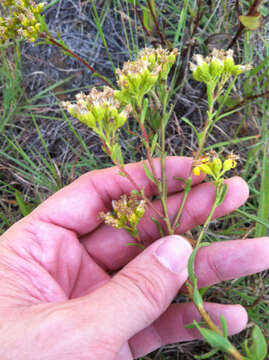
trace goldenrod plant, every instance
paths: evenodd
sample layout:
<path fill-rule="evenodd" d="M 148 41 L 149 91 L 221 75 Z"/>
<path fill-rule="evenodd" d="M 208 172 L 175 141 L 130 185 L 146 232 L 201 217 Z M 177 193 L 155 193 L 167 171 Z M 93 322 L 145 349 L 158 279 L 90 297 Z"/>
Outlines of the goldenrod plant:
<path fill-rule="evenodd" d="M 166 180 L 165 163 L 167 156 L 165 130 L 173 111 L 169 76 L 178 59 L 178 49 L 155 48 L 147 47 L 139 52 L 137 58 L 125 62 L 122 67 L 116 70 L 117 86 L 113 86 L 108 80 L 100 76 L 106 84 L 102 89 L 93 88 L 89 94 L 78 93 L 74 101 L 61 103 L 69 114 L 87 126 L 99 136 L 104 151 L 119 169 L 119 175 L 126 177 L 134 188 L 131 194 L 123 196 L 111 204 L 111 211 L 99 214 L 106 224 L 118 229 L 124 229 L 135 239 L 133 244 L 143 249 L 144 245 L 139 236 L 138 225 L 148 207 L 154 212 L 153 220 L 158 227 L 161 236 L 166 233 L 173 235 L 180 223 L 182 213 L 191 188 L 192 178 L 203 173 L 208 176 L 215 186 L 215 200 L 209 215 L 199 234 L 189 261 L 189 279 L 186 283 L 189 296 L 202 316 L 203 322 L 190 324 L 189 327 L 196 327 L 213 348 L 212 352 L 200 358 L 210 358 L 216 351 L 223 351 L 236 360 L 262 360 L 266 358 L 266 343 L 262 333 L 258 327 L 254 327 L 251 347 L 246 341 L 240 350 L 235 348 L 228 338 L 225 318 L 221 318 L 221 328 L 214 323 L 204 308 L 202 294 L 197 287 L 197 275 L 194 271 L 194 263 L 198 248 L 209 245 L 204 240 L 204 236 L 216 209 L 225 199 L 227 188 L 225 177 L 227 172 L 236 167 L 239 157 L 231 152 L 225 159 L 221 153 L 205 150 L 207 139 L 214 125 L 224 117 L 223 107 L 235 83 L 240 75 L 251 69 L 251 65 L 235 64 L 232 50 L 227 51 L 214 49 L 207 58 L 197 53 L 189 64 L 193 79 L 204 84 L 206 88 L 208 108 L 202 131 L 197 134 L 198 147 L 194 153 L 192 166 L 190 172 L 184 179 L 178 179 L 184 183 L 184 192 L 175 217 L 171 219 L 169 215 L 167 201 L 168 196 Z M 42 39 L 49 44 L 57 45 L 66 53 L 75 57 L 90 68 L 90 65 L 69 50 L 60 38 L 56 40 L 51 37 L 41 14 L 45 3 L 36 4 L 31 0 L 0 0 L 5 13 L 0 19 L 0 42 L 5 42 L 18 36 L 32 42 Z M 129 120 L 136 122 L 142 147 L 144 147 L 147 159 L 143 161 L 145 174 L 156 187 L 162 210 L 157 209 L 154 203 L 136 183 L 125 167 L 125 157 L 120 140 L 121 128 L 125 127 Z M 157 176 L 156 165 L 152 158 L 160 158 L 161 176 Z"/>

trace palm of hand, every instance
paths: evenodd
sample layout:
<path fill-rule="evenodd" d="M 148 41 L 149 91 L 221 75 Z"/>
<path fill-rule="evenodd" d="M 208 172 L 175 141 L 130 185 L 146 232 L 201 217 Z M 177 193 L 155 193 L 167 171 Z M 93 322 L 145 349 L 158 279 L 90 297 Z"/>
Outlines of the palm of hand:
<path fill-rule="evenodd" d="M 71 304 L 83 305 L 86 298 L 111 279 L 109 273 L 119 270 L 140 252 L 139 248 L 126 246 L 131 237 L 123 231 L 113 229 L 99 223 L 98 212 L 109 209 L 112 199 L 118 198 L 121 194 L 130 192 L 132 188 L 126 179 L 118 176 L 116 168 L 86 174 L 73 183 L 50 198 L 31 214 L 16 224 L 6 232 L 1 243 L 2 253 L 0 261 L 1 286 L 0 295 L 0 312 L 5 316 L 10 309 L 6 323 L 8 327 L 16 317 L 17 325 L 13 332 L 20 339 L 20 332 L 25 332 L 26 339 L 31 343 L 32 333 L 25 324 L 30 324 L 34 330 L 36 325 L 40 330 L 33 331 L 39 340 L 38 356 L 30 359 L 43 359 L 41 355 L 44 341 L 51 347 L 52 355 L 44 358 L 53 359 L 62 356 L 62 347 L 54 344 L 54 337 L 58 339 L 58 331 L 66 330 L 66 322 L 74 321 L 79 326 L 84 315 L 68 314 Z M 241 244 L 235 242 L 220 243 L 199 251 L 196 266 L 200 285 L 203 286 L 215 283 L 219 280 L 229 279 L 261 270 L 265 267 L 265 260 L 260 257 L 254 264 L 251 258 L 252 244 L 245 242 L 245 251 L 240 255 L 239 248 Z M 200 184 L 202 177 L 193 179 L 197 185 L 191 191 L 178 233 L 184 232 L 203 222 L 206 218 L 214 199 L 214 187 L 209 184 Z M 180 184 L 173 176 L 183 176 L 189 171 L 190 159 L 184 158 L 167 158 L 167 166 L 170 170 L 169 175 L 168 188 L 171 195 L 169 199 L 169 208 L 172 217 L 177 209 L 180 195 L 175 194 Z M 247 188 L 243 181 L 238 178 L 229 180 L 229 188 L 226 200 L 216 211 L 215 217 L 228 213 L 243 203 L 247 196 Z M 136 357 L 162 344 L 153 344 L 147 328 L 132 338 L 129 343 Z M 149 210 L 140 225 L 141 236 L 147 245 L 158 238 L 158 231 L 150 219 L 152 215 Z M 140 187 L 144 187 L 147 194 L 152 195 L 156 192 L 144 175 L 142 166 L 135 164 L 127 166 Z M 186 330 L 182 325 L 175 335 L 172 330 L 169 338 L 159 339 L 162 343 L 192 339 L 198 335 L 195 331 Z M 181 316 L 185 313 L 185 324 L 198 316 L 193 307 L 186 304 L 182 304 L 177 307 L 171 307 L 174 315 Z M 161 328 L 174 327 L 166 313 L 153 325 L 161 335 Z M 30 358 L 22 341 L 14 340 L 17 353 L 23 358 Z M 107 345 L 106 340 L 97 338 L 91 333 L 97 344 L 99 339 L 108 349 L 107 353 L 116 351 L 111 344 Z M 80 339 L 75 347 L 81 356 L 76 359 L 84 359 Z M 220 254 L 234 248 L 227 261 Z M 225 306 L 214 308 L 214 304 L 209 304 L 215 312 L 225 311 Z M 93 320 L 98 315 L 94 306 L 89 311 Z M 236 257 L 244 259 L 245 268 L 234 261 Z M 235 325 L 231 332 L 237 332 L 241 325 Z M 55 316 L 59 318 L 51 328 Z M 143 333 L 143 346 L 139 340 Z M 58 317 L 59 309 L 64 315 Z M 70 358 L 75 354 L 70 350 Z M 96 347 L 89 342 L 89 347 Z M 85 351 L 85 359 L 89 357 Z M 146 347 L 147 339 L 150 344 Z M 67 335 L 65 343 L 69 341 Z"/>

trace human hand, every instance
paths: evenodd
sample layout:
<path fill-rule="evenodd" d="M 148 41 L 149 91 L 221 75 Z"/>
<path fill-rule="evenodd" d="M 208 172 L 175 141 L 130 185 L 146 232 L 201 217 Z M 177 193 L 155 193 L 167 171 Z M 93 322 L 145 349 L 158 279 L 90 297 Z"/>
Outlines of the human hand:
<path fill-rule="evenodd" d="M 126 178 L 119 176 L 116 168 L 89 172 L 51 197 L 29 215 L 14 225 L 0 238 L 0 314 L 1 320 L 0 352 L 2 360 L 25 359 L 37 360 L 76 359 L 128 360 L 142 356 L 164 344 L 195 339 L 200 336 L 195 329 L 185 329 L 184 325 L 201 318 L 191 303 L 169 305 L 187 278 L 187 262 L 192 249 L 183 237 L 171 236 L 158 240 L 158 232 L 151 220 L 151 211 L 147 211 L 139 226 L 141 238 L 148 247 L 143 253 L 135 246 L 125 246 L 131 239 L 127 232 L 103 225 L 98 217 L 99 212 L 109 209 L 112 199 L 117 199 L 123 194 L 131 191 L 132 187 Z M 231 279 L 261 271 L 269 267 L 269 238 L 238 240 L 215 243 L 198 251 L 195 267 L 200 286 L 208 286 L 223 280 Z M 205 221 L 214 201 L 214 185 L 207 183 L 201 185 L 202 177 L 195 177 L 186 205 L 178 233 L 182 233 Z M 169 205 L 170 216 L 174 215 L 178 207 L 180 183 L 174 177 L 184 177 L 190 170 L 191 158 L 167 158 L 166 171 L 168 175 Z M 227 320 L 229 333 L 233 334 L 242 330 L 247 323 L 247 314 L 241 305 L 226 305 L 206 303 L 206 309 L 216 322 L 222 313 Z M 226 200 L 216 209 L 215 218 L 229 213 L 244 203 L 248 195 L 247 184 L 241 179 L 236 177 L 229 180 Z M 148 197 L 156 191 L 144 174 L 143 165 L 139 163 L 125 166 L 142 189 L 143 186 Z M 158 159 L 155 168 L 160 172 Z"/>

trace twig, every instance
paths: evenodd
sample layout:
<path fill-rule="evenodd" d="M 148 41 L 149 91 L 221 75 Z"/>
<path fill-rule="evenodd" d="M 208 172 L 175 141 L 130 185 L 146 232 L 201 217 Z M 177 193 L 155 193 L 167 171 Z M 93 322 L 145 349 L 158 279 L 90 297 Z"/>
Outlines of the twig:
<path fill-rule="evenodd" d="M 86 61 L 79 56 L 68 48 L 63 45 L 48 34 L 46 33 L 41 33 L 40 36 L 40 38 L 46 39 L 52 43 L 54 45 L 60 48 L 64 51 L 71 55 L 71 56 L 75 58 L 84 65 L 92 72 L 96 74 L 107 86 L 112 87 L 110 83 L 101 75 Z"/>
<path fill-rule="evenodd" d="M 166 40 L 163 34 L 160 29 L 157 18 L 156 19 L 156 15 L 152 7 L 152 5 L 150 1 L 151 0 L 147 0 L 147 3 L 153 20 L 156 28 L 156 30 L 161 40 L 161 43 L 164 47 L 166 44 Z"/>
<path fill-rule="evenodd" d="M 231 41 L 227 48 L 227 50 L 231 48 L 232 48 L 235 43 L 239 38 L 241 35 L 241 34 L 245 27 L 244 26 L 241 22 L 240 24 L 236 34 L 232 40 Z M 247 16 L 253 16 L 256 12 L 262 1 L 263 0 L 255 0 L 252 5 L 251 5 L 249 10 L 247 14 Z"/>

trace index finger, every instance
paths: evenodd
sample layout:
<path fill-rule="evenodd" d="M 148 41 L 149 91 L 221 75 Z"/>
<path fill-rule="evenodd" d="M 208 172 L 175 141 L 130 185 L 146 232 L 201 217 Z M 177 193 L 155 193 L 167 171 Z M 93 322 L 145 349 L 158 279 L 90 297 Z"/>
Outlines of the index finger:
<path fill-rule="evenodd" d="M 111 201 L 118 198 L 123 194 L 128 194 L 134 187 L 127 178 L 119 175 L 119 171 L 117 167 L 112 168 L 92 171 L 82 176 L 71 184 L 59 191 L 47 200 L 34 211 L 30 216 L 36 217 L 40 220 L 52 223 L 59 226 L 66 228 L 75 232 L 79 235 L 83 235 L 88 233 L 95 229 L 102 222 L 99 218 L 98 213 L 111 209 Z M 188 178 L 191 169 L 192 159 L 185 157 L 167 157 L 165 164 L 168 193 L 173 193 L 182 189 L 183 183 L 175 179 L 175 177 Z M 144 168 L 142 162 L 126 165 L 125 168 L 140 189 L 144 188 L 146 196 L 152 196 L 157 194 L 157 186 L 151 182 L 145 174 Z M 160 159 L 154 159 L 154 165 L 157 177 L 161 177 Z M 203 180 L 204 175 L 198 177 L 194 175 L 193 184 L 197 184 Z"/>

